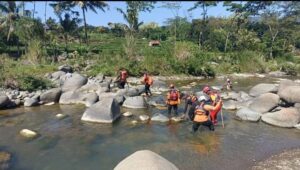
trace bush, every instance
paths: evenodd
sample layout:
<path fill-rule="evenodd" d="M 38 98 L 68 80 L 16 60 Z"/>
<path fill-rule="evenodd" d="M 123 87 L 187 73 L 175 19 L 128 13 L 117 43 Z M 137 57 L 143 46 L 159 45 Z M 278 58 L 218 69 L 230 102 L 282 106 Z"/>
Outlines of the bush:
<path fill-rule="evenodd" d="M 289 63 L 284 63 L 280 65 L 280 70 L 288 74 L 289 75 L 291 75 L 296 76 L 297 74 L 297 69 L 296 65 Z"/>
<path fill-rule="evenodd" d="M 48 80 L 31 76 L 26 76 L 24 77 L 19 77 L 18 80 L 19 85 L 21 90 L 26 90 L 31 91 L 45 89 L 49 87 L 53 87 L 52 83 Z"/>

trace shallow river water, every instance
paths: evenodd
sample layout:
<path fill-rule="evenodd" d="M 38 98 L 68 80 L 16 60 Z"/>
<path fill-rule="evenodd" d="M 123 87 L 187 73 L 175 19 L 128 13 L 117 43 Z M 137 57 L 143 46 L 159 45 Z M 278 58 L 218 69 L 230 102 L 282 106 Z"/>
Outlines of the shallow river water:
<path fill-rule="evenodd" d="M 257 162 L 286 149 L 300 147 L 300 131 L 295 129 L 289 129 L 274 127 L 261 122 L 257 123 L 243 122 L 235 119 L 235 112 L 223 111 L 225 127 L 224 130 L 221 125 L 221 116 L 218 117 L 220 125 L 216 126 L 214 133 L 202 126 L 197 134 L 191 134 L 191 122 L 161 124 L 155 123 L 139 123 L 135 125 L 131 124 L 131 120 L 138 119 L 138 114 L 147 114 L 151 115 L 158 112 L 166 114 L 166 110 L 158 110 L 152 107 L 145 109 L 126 109 L 122 108 L 122 112 L 129 111 L 135 114 L 132 118 L 122 117 L 112 125 L 107 125 L 82 122 L 80 119 L 85 109 L 85 106 L 79 105 L 55 105 L 51 106 L 40 106 L 27 108 L 21 107 L 14 109 L 4 110 L 0 111 L 0 150 L 6 150 L 13 154 L 11 169 L 22 170 L 111 170 L 123 159 L 136 151 L 146 149 L 153 151 L 157 153 L 176 165 L 179 169 L 186 170 L 197 170 L 201 169 L 214 170 L 221 169 L 225 170 L 242 169 L 240 170 L 249 169 Z M 243 90 L 247 92 L 254 85 L 262 82 L 266 83 L 275 81 L 273 79 L 259 78 L 234 79 L 236 91 Z M 19 135 L 19 131 L 24 128 L 30 129 L 38 132 L 40 136 L 33 140 L 26 140 Z M 216 79 L 214 80 L 205 80 L 197 81 L 198 83 L 195 90 L 199 91 L 199 86 L 204 84 L 217 85 L 221 83 L 221 80 Z M 59 113 L 67 114 L 69 116 L 61 120 L 54 116 Z M 184 82 L 175 82 L 179 86 L 185 85 L 193 81 L 186 81 Z M 183 104 L 180 105 L 179 114 L 183 109 Z"/>

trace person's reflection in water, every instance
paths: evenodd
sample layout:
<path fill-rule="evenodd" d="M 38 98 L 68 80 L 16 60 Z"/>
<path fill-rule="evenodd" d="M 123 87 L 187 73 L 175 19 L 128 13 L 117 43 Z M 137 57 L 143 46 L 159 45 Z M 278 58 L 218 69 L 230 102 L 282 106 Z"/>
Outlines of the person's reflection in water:
<path fill-rule="evenodd" d="M 220 140 L 218 136 L 216 134 L 212 133 L 207 133 L 205 132 L 200 134 L 194 135 L 193 135 L 194 137 L 189 139 L 189 142 L 191 149 L 201 154 L 207 154 L 211 152 L 214 152 L 218 150 L 220 144 Z"/>

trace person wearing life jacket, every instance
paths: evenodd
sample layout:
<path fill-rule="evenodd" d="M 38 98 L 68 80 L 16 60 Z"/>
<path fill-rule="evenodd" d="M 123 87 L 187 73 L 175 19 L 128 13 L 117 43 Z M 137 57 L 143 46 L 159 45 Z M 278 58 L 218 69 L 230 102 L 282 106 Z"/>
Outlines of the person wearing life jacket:
<path fill-rule="evenodd" d="M 147 96 L 151 96 L 152 94 L 150 88 L 150 87 L 153 83 L 154 82 L 152 77 L 146 72 L 145 71 L 143 78 L 142 83 L 145 84 L 145 92 Z"/>
<path fill-rule="evenodd" d="M 216 106 L 218 101 L 222 99 L 221 98 L 219 94 L 215 91 L 211 90 L 210 87 L 206 86 L 203 88 L 203 92 L 209 96 L 210 97 L 210 101 L 212 106 Z M 222 105 L 220 105 L 220 106 L 215 109 L 216 110 L 210 111 L 210 116 L 211 120 L 214 124 L 215 126 L 217 123 L 217 115 L 220 111 L 222 109 Z"/>
<path fill-rule="evenodd" d="M 192 120 L 191 115 L 187 113 L 190 113 L 188 112 L 187 111 L 189 106 L 189 111 L 192 107 L 196 107 L 198 99 L 197 96 L 196 97 L 193 93 L 191 94 L 187 94 L 182 98 L 185 99 L 185 105 L 184 110 L 183 114 L 184 112 L 183 118 L 187 119 L 189 116 L 190 120 Z"/>
<path fill-rule="evenodd" d="M 215 110 L 222 105 L 222 100 L 219 100 L 216 105 L 217 106 L 213 106 L 209 104 L 208 103 L 209 99 L 205 96 L 200 96 L 198 100 L 199 102 L 199 104 L 195 107 L 194 111 L 193 126 L 193 132 L 196 132 L 198 129 L 200 125 L 206 126 L 212 131 L 214 131 L 214 125 L 212 121 L 210 119 L 209 121 L 209 116 L 208 116 L 210 112 Z"/>
<path fill-rule="evenodd" d="M 180 103 L 180 94 L 178 90 L 176 89 L 175 88 L 174 84 L 170 84 L 170 89 L 168 93 L 167 94 L 167 99 L 166 103 L 168 106 L 168 114 L 170 117 L 172 109 L 172 107 L 174 111 L 176 116 L 178 115 L 177 108 L 178 110 L 178 106 Z"/>
<path fill-rule="evenodd" d="M 117 76 L 118 86 L 120 89 L 124 89 L 125 87 L 126 82 L 127 84 L 128 73 L 126 69 L 122 68 L 119 73 L 118 78 Z"/>

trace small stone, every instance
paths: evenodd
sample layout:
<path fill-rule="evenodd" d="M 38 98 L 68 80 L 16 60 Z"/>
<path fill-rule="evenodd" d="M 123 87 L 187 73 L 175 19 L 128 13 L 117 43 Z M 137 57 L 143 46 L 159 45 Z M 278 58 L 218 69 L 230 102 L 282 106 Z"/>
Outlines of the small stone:
<path fill-rule="evenodd" d="M 176 117 L 172 117 L 171 120 L 175 122 L 180 122 L 184 120 L 180 117 L 178 116 Z"/>
<path fill-rule="evenodd" d="M 61 119 L 66 117 L 67 115 L 62 114 L 58 114 L 57 113 L 56 118 Z"/>
<path fill-rule="evenodd" d="M 139 123 L 135 120 L 131 121 L 132 124 L 136 124 Z"/>
<path fill-rule="evenodd" d="M 146 115 L 140 115 L 139 117 L 141 121 L 145 121 L 149 120 L 150 117 Z"/>
<path fill-rule="evenodd" d="M 37 136 L 37 133 L 28 129 L 24 129 L 20 131 L 20 134 L 24 137 L 29 138 L 33 138 Z"/>
<path fill-rule="evenodd" d="M 132 116 L 134 114 L 130 112 L 125 112 L 124 114 L 123 112 L 123 116 L 128 117 Z"/>
<path fill-rule="evenodd" d="M 44 104 L 47 106 L 54 105 L 55 103 L 56 102 L 52 102 Z"/>

